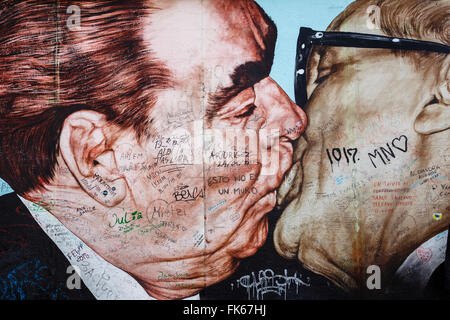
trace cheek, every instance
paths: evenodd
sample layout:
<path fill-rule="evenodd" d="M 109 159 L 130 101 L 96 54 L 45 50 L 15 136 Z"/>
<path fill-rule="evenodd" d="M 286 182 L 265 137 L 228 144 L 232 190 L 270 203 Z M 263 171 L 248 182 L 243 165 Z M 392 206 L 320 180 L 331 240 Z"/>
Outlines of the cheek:
<path fill-rule="evenodd" d="M 260 168 L 258 161 L 258 139 L 255 131 L 249 134 L 249 132 L 239 129 L 229 128 L 225 130 L 215 130 L 214 139 L 205 146 L 205 162 L 208 200 L 210 200 L 213 205 L 217 198 L 227 198 L 230 202 L 253 193 L 257 192 L 251 188 L 256 182 Z"/>
<path fill-rule="evenodd" d="M 116 149 L 116 160 L 119 172 L 125 176 L 136 204 L 143 208 L 147 207 L 150 202 L 160 199 L 170 203 L 178 199 L 190 201 L 197 198 L 203 190 L 203 170 L 205 169 L 200 157 L 194 157 L 195 142 L 192 128 L 185 128 L 179 127 L 178 129 L 164 132 L 160 132 L 156 135 L 139 144 L 135 141 L 120 144 Z"/>
<path fill-rule="evenodd" d="M 149 158 L 147 152 L 144 148 L 139 147 L 136 142 L 128 141 L 129 142 L 124 142 L 117 145 L 114 150 L 115 152 L 115 160 L 117 164 L 118 171 L 127 178 L 128 183 L 133 185 L 141 175 L 141 170 L 145 165 L 149 163 Z"/>
<path fill-rule="evenodd" d="M 236 126 L 216 126 L 202 130 L 201 121 L 196 125 L 193 120 L 190 127 L 180 127 L 176 130 L 160 132 L 140 145 L 136 142 L 124 142 L 116 148 L 116 159 L 119 170 L 126 178 L 135 201 L 139 206 L 144 208 L 148 206 L 150 202 L 157 200 L 163 200 L 168 203 L 180 201 L 189 201 L 192 207 L 203 206 L 203 201 L 208 206 L 213 206 L 217 204 L 217 199 L 227 199 L 228 203 L 240 201 L 244 198 L 260 192 L 253 186 L 261 179 L 260 150 L 260 141 L 257 130 L 242 127 Z M 262 119 L 255 119 L 255 123 Z"/>

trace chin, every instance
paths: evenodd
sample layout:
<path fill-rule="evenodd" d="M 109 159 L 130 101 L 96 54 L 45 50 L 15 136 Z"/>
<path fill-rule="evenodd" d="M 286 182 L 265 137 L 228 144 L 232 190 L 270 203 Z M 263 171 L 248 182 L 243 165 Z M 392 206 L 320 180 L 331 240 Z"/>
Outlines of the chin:
<path fill-rule="evenodd" d="M 205 288 L 215 284 L 224 280 L 231 276 L 239 266 L 240 262 L 229 255 L 225 260 L 222 254 L 218 261 L 210 262 L 204 260 L 207 265 L 201 273 L 201 275 L 191 279 L 179 279 L 172 282 L 167 282 L 163 283 L 159 282 L 148 283 L 144 281 L 140 281 L 140 283 L 150 296 L 159 300 L 176 300 L 191 297 L 197 294 Z M 202 265 L 194 269 L 202 269 Z"/>
<path fill-rule="evenodd" d="M 151 288 L 153 289 L 148 289 L 147 292 L 154 298 L 160 300 L 178 300 L 190 297 L 195 295 L 199 293 L 203 288 L 197 289 L 182 289 L 174 290 L 176 289 L 155 288 Z"/>

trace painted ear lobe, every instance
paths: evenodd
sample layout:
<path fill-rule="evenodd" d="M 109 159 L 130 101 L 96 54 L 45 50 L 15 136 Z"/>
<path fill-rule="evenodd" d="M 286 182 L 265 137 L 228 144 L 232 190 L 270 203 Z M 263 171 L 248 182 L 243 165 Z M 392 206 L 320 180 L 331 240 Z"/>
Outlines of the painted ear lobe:
<path fill-rule="evenodd" d="M 428 135 L 444 131 L 450 129 L 450 105 L 437 104 L 433 104 L 426 107 L 417 117 L 414 126 L 416 132 L 424 135 Z"/>
<path fill-rule="evenodd" d="M 414 126 L 417 133 L 427 135 L 444 131 L 450 129 L 450 59 L 446 58 L 444 64 L 444 68 L 442 68 L 440 79 L 443 79 L 440 86 L 437 88 L 436 97 L 433 102 L 436 102 L 425 107 L 416 118 Z"/>
<path fill-rule="evenodd" d="M 114 206 L 121 202 L 126 196 L 127 185 L 125 179 L 119 173 L 115 159 L 114 150 L 107 148 L 107 135 L 108 129 L 111 125 L 107 122 L 102 114 L 96 112 L 83 110 L 70 115 L 64 122 L 60 137 L 60 146 L 61 154 L 71 172 L 83 190 L 93 198 L 103 205 L 110 207 Z"/>

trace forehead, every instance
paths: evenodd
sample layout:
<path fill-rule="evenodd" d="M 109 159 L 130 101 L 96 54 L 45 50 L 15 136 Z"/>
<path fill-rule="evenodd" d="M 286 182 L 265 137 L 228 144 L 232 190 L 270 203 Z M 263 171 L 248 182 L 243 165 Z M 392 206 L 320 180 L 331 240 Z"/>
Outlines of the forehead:
<path fill-rule="evenodd" d="M 344 47 L 322 46 L 316 46 L 313 51 L 319 55 L 322 68 L 327 68 L 330 64 L 341 63 L 370 62 L 381 60 L 386 61 L 389 57 L 396 59 L 397 57 L 394 50 L 389 49 L 380 49 L 360 48 Z M 382 31 L 381 29 L 374 27 L 372 23 L 369 23 L 369 17 L 367 11 L 368 6 L 361 6 L 354 11 L 354 12 L 332 28 L 328 28 L 327 31 L 334 32 L 346 32 L 368 34 L 384 36 L 389 36 Z"/>
<path fill-rule="evenodd" d="M 192 73 L 215 71 L 218 80 L 224 85 L 221 75 L 230 75 L 236 66 L 252 61 L 258 61 L 262 59 L 264 47 L 260 39 L 266 23 L 261 18 L 253 21 L 251 17 L 261 15 L 254 6 L 247 5 L 252 1 L 221 1 L 179 0 L 166 3 L 164 7 L 149 16 L 144 32 L 144 37 L 146 44 L 157 58 L 166 64 L 171 71 L 176 80 L 182 82 L 187 79 L 195 79 L 199 76 Z"/>
<path fill-rule="evenodd" d="M 334 28 L 328 28 L 327 31 L 331 31 L 352 32 L 369 34 L 380 35 L 385 35 L 381 29 L 374 27 L 367 10 L 371 4 L 362 5 L 344 19 L 340 21 L 340 24 L 334 25 L 332 24 Z"/>

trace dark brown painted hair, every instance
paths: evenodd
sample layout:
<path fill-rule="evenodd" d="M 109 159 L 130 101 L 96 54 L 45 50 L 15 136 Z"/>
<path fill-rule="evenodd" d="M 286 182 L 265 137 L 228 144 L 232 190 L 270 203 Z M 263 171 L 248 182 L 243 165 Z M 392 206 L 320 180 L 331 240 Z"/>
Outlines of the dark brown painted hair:
<path fill-rule="evenodd" d="M 124 128 L 133 127 L 140 138 L 146 135 L 149 125 L 148 111 L 155 102 L 155 89 L 170 86 L 169 73 L 162 63 L 152 58 L 152 53 L 143 42 L 143 21 L 155 8 L 148 5 L 148 1 L 47 1 L 37 0 L 15 1 L 3 0 L 0 4 L 0 176 L 19 194 L 41 187 L 52 179 L 59 150 L 58 141 L 63 122 L 68 115 L 82 109 L 93 110 L 106 115 L 107 119 Z M 77 5 L 81 10 L 81 30 L 70 31 L 65 21 L 72 15 L 66 11 L 69 5 Z"/>

